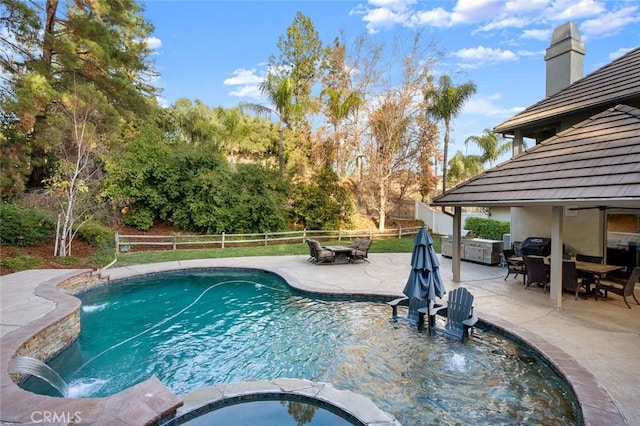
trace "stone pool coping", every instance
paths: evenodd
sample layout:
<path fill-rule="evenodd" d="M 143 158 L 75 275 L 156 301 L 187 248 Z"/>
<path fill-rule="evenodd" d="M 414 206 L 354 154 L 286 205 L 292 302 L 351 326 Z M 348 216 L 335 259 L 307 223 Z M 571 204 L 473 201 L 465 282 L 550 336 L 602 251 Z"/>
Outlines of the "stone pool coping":
<path fill-rule="evenodd" d="M 380 409 L 368 398 L 354 392 L 334 388 L 331 384 L 320 382 L 313 382 L 305 379 L 287 378 L 279 378 L 271 381 L 258 380 L 254 381 L 243 381 L 200 388 L 182 395 L 184 404 L 176 413 L 177 417 L 192 413 L 196 417 L 218 407 L 226 401 L 247 401 L 262 400 L 261 396 L 284 396 L 311 399 L 320 403 L 326 403 L 344 411 L 366 425 L 385 426 L 400 426 L 398 420 L 392 415 Z"/>
<path fill-rule="evenodd" d="M 55 308 L 46 314 L 11 332 L 2 338 L 0 352 L 0 376 L 1 388 L 0 409 L 2 422 L 34 422 L 33 413 L 54 413 L 66 419 L 73 420 L 94 424 L 156 424 L 171 417 L 184 403 L 183 398 L 172 394 L 158 379 L 152 378 L 112 396 L 104 398 L 69 399 L 44 396 L 25 391 L 14 382 L 9 374 L 9 363 L 16 354 L 25 354 L 20 350 L 53 325 L 70 317 L 79 310 L 80 304 L 78 299 L 60 290 L 59 286 L 82 291 L 88 286 L 106 284 L 111 279 L 170 270 L 208 268 L 202 265 L 187 267 L 185 262 L 177 268 L 175 263 L 154 265 L 146 269 L 124 268 L 128 270 L 100 276 L 88 271 L 76 271 L 44 282 L 37 286 L 35 294 L 55 303 Z M 580 405 L 585 425 L 623 425 L 627 424 L 614 401 L 593 375 L 584 368 L 565 352 L 532 332 L 511 323 L 483 314 L 482 321 L 537 350 L 567 381 L 575 393 Z M 297 279 L 279 268 L 262 266 L 256 269 L 268 270 L 281 276 L 294 288 L 311 293 L 322 292 L 306 286 Z M 335 293 L 371 297 L 376 291 L 360 294 L 342 290 Z M 86 279 L 77 279 L 83 275 Z"/>

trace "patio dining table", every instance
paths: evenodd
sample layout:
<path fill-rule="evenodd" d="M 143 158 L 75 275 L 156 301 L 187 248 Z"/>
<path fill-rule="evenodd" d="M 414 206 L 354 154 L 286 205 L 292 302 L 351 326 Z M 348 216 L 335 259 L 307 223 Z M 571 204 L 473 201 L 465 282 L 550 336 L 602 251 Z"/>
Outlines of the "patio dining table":
<path fill-rule="evenodd" d="M 593 294 L 594 292 L 591 288 L 592 283 L 594 286 L 601 278 L 605 277 L 608 273 L 624 269 L 624 266 L 604 264 L 584 261 L 576 261 L 576 270 L 585 274 L 593 276 L 593 281 L 588 281 L 586 288 L 587 296 Z"/>
<path fill-rule="evenodd" d="M 597 263 L 582 261 L 575 261 L 576 265 L 576 270 L 582 272 L 589 273 L 594 275 L 600 277 L 608 273 L 624 269 L 624 266 L 605 264 Z"/>
<path fill-rule="evenodd" d="M 349 263 L 351 255 L 353 251 L 353 247 L 341 246 L 325 246 L 324 248 L 333 252 L 335 255 L 333 263 L 342 264 Z"/>
<path fill-rule="evenodd" d="M 624 266 L 615 265 L 598 263 L 583 261 L 576 261 L 576 271 L 584 273 L 593 275 L 594 278 L 594 282 L 605 276 L 609 273 L 624 269 Z M 509 258 L 516 261 L 523 262 L 523 257 L 519 256 Z M 549 263 L 548 257 L 545 257 L 545 263 Z"/>

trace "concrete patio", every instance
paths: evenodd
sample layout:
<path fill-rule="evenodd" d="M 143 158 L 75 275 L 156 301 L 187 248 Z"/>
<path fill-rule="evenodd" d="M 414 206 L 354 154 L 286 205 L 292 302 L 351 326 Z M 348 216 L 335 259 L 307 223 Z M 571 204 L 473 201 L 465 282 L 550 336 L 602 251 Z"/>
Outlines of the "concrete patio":
<path fill-rule="evenodd" d="M 475 295 L 475 307 L 480 318 L 524 336 L 538 348 L 550 343 L 548 351 L 554 352 L 553 345 L 565 352 L 557 355 L 570 363 L 576 361 L 595 377 L 596 387 L 602 386 L 615 402 L 624 419 L 602 407 L 603 414 L 598 414 L 598 400 L 586 401 L 588 414 L 584 414 L 588 424 L 640 424 L 640 374 L 640 307 L 632 301 L 632 309 L 627 308 L 621 298 L 612 294 L 606 299 L 576 299 L 570 294 L 564 294 L 561 309 L 553 309 L 548 295 L 538 288 L 523 288 L 521 277 L 504 280 L 506 269 L 462 262 L 462 286 L 466 287 Z M 129 276 L 174 269 L 221 266 L 262 268 L 282 275 L 292 285 L 309 292 L 383 295 L 392 298 L 400 295 L 410 269 L 410 253 L 396 254 L 369 254 L 370 263 L 335 265 L 314 265 L 306 262 L 307 256 L 292 256 L 210 259 L 152 264 L 118 268 L 101 271 L 101 275 L 112 280 Z M 35 295 L 36 288 L 45 281 L 54 280 L 81 271 L 65 270 L 33 270 L 0 277 L 0 328 L 3 346 L 8 339 L 26 325 L 42 317 L 57 306 L 51 300 Z M 441 272 L 449 291 L 453 288 L 450 259 L 441 258 Z M 8 383 L 2 383 L 3 400 Z M 2 379 L 8 376 L 3 372 Z"/>

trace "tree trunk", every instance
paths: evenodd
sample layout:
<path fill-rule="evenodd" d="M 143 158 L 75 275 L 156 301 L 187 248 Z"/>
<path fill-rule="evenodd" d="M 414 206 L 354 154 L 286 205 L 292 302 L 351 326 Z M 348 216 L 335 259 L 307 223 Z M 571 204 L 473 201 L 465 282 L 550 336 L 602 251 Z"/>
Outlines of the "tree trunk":
<path fill-rule="evenodd" d="M 283 131 L 282 122 L 280 122 L 279 129 L 279 139 L 278 152 L 279 170 L 281 175 L 283 174 L 284 170 L 284 152 Z"/>
<path fill-rule="evenodd" d="M 448 157 L 449 137 L 450 125 L 449 120 L 445 120 L 445 128 L 444 145 L 443 149 L 442 180 L 442 193 L 444 194 L 446 190 L 447 171 Z"/>
<path fill-rule="evenodd" d="M 386 223 L 386 213 L 387 191 L 386 185 L 383 181 L 380 186 L 379 197 L 379 230 L 382 231 L 385 229 Z"/>
<path fill-rule="evenodd" d="M 335 168 L 337 176 L 339 177 L 341 176 L 340 157 L 340 137 L 338 133 L 337 125 L 334 124 L 334 134 L 336 154 L 336 168 Z"/>
<path fill-rule="evenodd" d="M 58 4 L 58 0 L 47 0 L 46 5 L 46 14 L 45 31 L 43 41 L 43 51 L 42 58 L 47 70 L 45 74 L 49 79 L 51 76 L 51 67 L 54 49 L 53 44 L 54 34 L 56 19 L 56 15 Z"/>

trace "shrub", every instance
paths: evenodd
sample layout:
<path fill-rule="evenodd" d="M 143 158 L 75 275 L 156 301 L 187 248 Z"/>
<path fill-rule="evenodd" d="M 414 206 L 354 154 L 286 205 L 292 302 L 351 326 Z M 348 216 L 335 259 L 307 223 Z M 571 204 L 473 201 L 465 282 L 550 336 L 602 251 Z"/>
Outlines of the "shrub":
<path fill-rule="evenodd" d="M 341 227 L 350 225 L 350 219 L 354 209 L 347 190 L 340 186 L 338 177 L 332 170 L 325 168 L 314 174 L 311 184 L 300 183 L 295 186 L 290 214 L 293 222 L 302 223 L 306 229 L 337 229 Z"/>
<path fill-rule="evenodd" d="M 472 231 L 475 237 L 479 238 L 495 240 L 502 240 L 504 234 L 510 234 L 510 222 L 506 221 L 500 221 L 492 219 L 476 217 L 468 217 L 465 222 L 464 229 Z"/>
<path fill-rule="evenodd" d="M 90 256 L 88 260 L 91 264 L 104 266 L 114 259 L 115 255 L 115 233 L 109 228 L 97 222 L 87 222 L 78 229 L 78 236 L 90 244 L 91 246 L 96 248 L 95 252 Z"/>
<path fill-rule="evenodd" d="M 149 209 L 145 208 L 132 208 L 130 209 L 123 209 L 122 221 L 125 225 L 129 226 L 133 226 L 139 230 L 143 231 L 147 231 L 153 226 L 155 214 Z"/>
<path fill-rule="evenodd" d="M 43 213 L 34 208 L 24 209 L 10 203 L 2 203 L 0 206 L 0 241 L 5 244 L 17 246 L 28 246 L 40 244 L 46 242 L 54 236 L 54 225 Z"/>
<path fill-rule="evenodd" d="M 78 229 L 77 235 L 92 246 L 95 247 L 101 247 L 106 245 L 113 246 L 115 237 L 113 231 L 107 227 L 97 222 L 87 222 Z"/>

